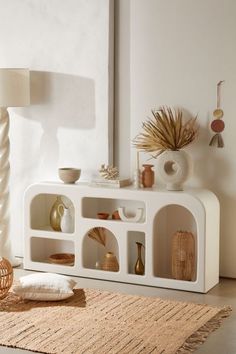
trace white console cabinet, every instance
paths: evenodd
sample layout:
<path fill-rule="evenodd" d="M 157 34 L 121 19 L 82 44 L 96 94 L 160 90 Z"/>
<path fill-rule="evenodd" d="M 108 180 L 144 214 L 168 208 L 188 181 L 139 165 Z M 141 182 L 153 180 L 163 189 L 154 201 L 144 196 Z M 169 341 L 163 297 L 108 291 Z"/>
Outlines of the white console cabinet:
<path fill-rule="evenodd" d="M 84 277 L 176 289 L 205 293 L 219 282 L 219 203 L 215 195 L 208 190 L 164 191 L 152 189 L 141 189 L 137 190 L 129 187 L 117 189 L 92 187 L 82 184 L 69 184 L 44 182 L 32 185 L 26 190 L 24 205 L 24 235 L 25 239 L 24 256 L 24 267 L 31 270 L 52 272 Z M 196 259 L 195 263 L 195 276 L 193 281 L 174 280 L 171 276 L 171 239 L 176 230 L 184 230 L 191 231 L 195 238 Z M 73 204 L 74 226 L 72 234 L 53 231 L 50 225 L 49 217 L 51 208 L 58 195 Z M 97 217 L 97 213 L 106 212 L 111 215 L 119 207 L 123 207 L 128 216 L 135 215 L 138 208 L 143 208 L 143 218 L 137 222 L 133 222 L 132 217 L 126 221 L 112 220 L 113 219 L 102 220 Z M 114 251 L 119 263 L 119 272 L 104 271 L 96 268 L 96 262 L 101 262 L 107 251 Z M 73 265 L 61 265 L 49 263 L 50 254 L 68 252 L 75 254 L 75 261 Z M 107 243 L 105 247 L 88 237 L 89 230 L 95 227 L 105 227 L 107 235 Z M 142 258 L 145 265 L 145 275 L 135 275 L 134 268 L 137 257 L 136 240 L 144 245 Z"/>

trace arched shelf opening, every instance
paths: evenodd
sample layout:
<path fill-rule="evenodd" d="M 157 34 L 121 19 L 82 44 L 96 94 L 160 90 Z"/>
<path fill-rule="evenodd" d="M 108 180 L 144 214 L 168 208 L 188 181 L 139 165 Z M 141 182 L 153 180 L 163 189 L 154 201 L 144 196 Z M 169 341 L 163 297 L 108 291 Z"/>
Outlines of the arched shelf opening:
<path fill-rule="evenodd" d="M 195 281 L 197 276 L 197 238 L 198 238 L 197 231 L 197 223 L 191 211 L 181 205 L 173 204 L 169 204 L 159 210 L 154 219 L 153 230 L 153 270 L 154 276 L 162 278 L 168 278 L 170 279 L 175 278 L 172 267 L 173 239 L 174 234 L 178 231 L 186 231 L 192 233 L 193 237 L 194 251 L 193 269 L 192 274 L 191 281 Z M 183 262 L 185 262 L 181 258 L 175 262 Z M 186 264 L 182 263 L 183 268 Z M 184 245 L 179 247 L 185 247 Z M 182 252 L 180 248 L 180 253 Z"/>
<path fill-rule="evenodd" d="M 119 269 L 120 261 L 119 252 L 119 248 L 117 240 L 115 236 L 108 228 L 100 227 L 99 226 L 89 230 L 85 235 L 83 240 L 82 249 L 82 259 L 83 267 L 86 268 L 98 270 L 106 270 L 104 264 L 106 257 L 107 253 L 111 253 L 114 255 L 113 260 L 116 258 L 118 264 L 118 268 L 111 266 L 111 271 L 117 272 Z"/>

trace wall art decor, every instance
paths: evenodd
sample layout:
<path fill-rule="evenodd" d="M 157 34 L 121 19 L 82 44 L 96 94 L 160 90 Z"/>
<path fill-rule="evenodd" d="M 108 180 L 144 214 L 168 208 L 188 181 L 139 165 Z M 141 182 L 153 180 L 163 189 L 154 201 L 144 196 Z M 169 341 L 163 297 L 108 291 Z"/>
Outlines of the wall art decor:
<path fill-rule="evenodd" d="M 166 184 L 166 188 L 169 190 L 182 190 L 182 185 L 188 177 L 192 169 L 190 159 L 185 151 L 181 150 L 196 139 L 198 132 L 198 127 L 196 123 L 196 118 L 191 118 L 184 122 L 182 109 L 173 109 L 169 107 L 162 107 L 158 110 L 153 110 L 152 113 L 153 117 L 142 124 L 143 131 L 134 140 L 134 146 L 140 150 L 149 153 L 153 158 L 157 158 L 157 171 L 160 177 Z"/>
<path fill-rule="evenodd" d="M 219 148 L 223 148 L 224 146 L 224 142 L 221 133 L 224 131 L 225 125 L 224 121 L 222 119 L 224 115 L 224 112 L 221 107 L 221 91 L 220 93 L 221 86 L 224 81 L 224 80 L 217 82 L 217 104 L 216 108 L 213 112 L 213 115 L 214 119 L 211 123 L 211 128 L 214 133 L 215 133 L 212 138 L 209 144 L 211 146 L 215 146 Z"/>
<path fill-rule="evenodd" d="M 22 213 L 22 197 L 26 188 L 32 183 L 41 180 L 58 180 L 57 169 L 62 166 L 78 166 L 82 169 L 80 181 L 91 180 L 92 176 L 102 163 L 112 164 L 113 148 L 113 86 L 114 0 L 108 0 L 60 0 L 54 1 L 42 0 L 38 1 L 32 0 L 0 0 L 1 15 L 2 19 L 0 26 L 0 67 L 26 67 L 30 68 L 31 103 L 29 107 L 11 109 L 11 124 L 10 128 L 11 150 L 10 211 L 14 216 L 14 222 L 11 222 L 10 231 L 14 254 L 23 256 Z M 11 23 L 9 27 L 9 18 Z"/>

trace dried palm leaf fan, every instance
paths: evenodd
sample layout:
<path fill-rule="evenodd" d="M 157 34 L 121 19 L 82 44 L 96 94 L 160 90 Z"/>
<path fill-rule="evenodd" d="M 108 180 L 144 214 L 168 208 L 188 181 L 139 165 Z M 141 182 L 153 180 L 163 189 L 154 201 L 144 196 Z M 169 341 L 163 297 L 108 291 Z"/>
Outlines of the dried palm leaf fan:
<path fill-rule="evenodd" d="M 10 263 L 7 259 L 3 258 L 0 257 L 0 299 L 3 299 L 7 294 L 12 285 L 13 281 L 13 269 Z"/>
<path fill-rule="evenodd" d="M 103 227 L 94 227 L 96 228 L 92 228 L 88 233 L 88 237 L 89 237 L 94 240 L 103 245 L 104 247 L 106 244 L 106 236 L 105 231 Z"/>
<path fill-rule="evenodd" d="M 148 120 L 142 124 L 143 132 L 138 135 L 134 140 L 134 146 L 138 149 L 142 151 L 155 154 L 151 156 L 155 158 L 162 153 L 167 150 L 171 150 L 175 151 L 183 148 L 188 145 L 195 140 L 198 132 L 198 127 L 196 123 L 196 118 L 198 117 L 188 119 L 185 123 L 183 120 L 183 115 L 182 111 L 178 109 L 176 110 L 172 109 L 169 107 L 162 107 L 158 110 L 152 110 L 153 117 Z"/>

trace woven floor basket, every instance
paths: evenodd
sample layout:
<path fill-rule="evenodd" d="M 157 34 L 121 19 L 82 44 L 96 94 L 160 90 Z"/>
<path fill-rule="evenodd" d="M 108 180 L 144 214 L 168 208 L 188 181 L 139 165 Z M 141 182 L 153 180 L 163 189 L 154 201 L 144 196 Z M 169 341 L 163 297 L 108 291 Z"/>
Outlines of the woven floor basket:
<path fill-rule="evenodd" d="M 3 299 L 7 294 L 12 285 L 13 281 L 13 269 L 9 261 L 4 258 L 1 258 L 0 256 L 0 299 Z"/>

